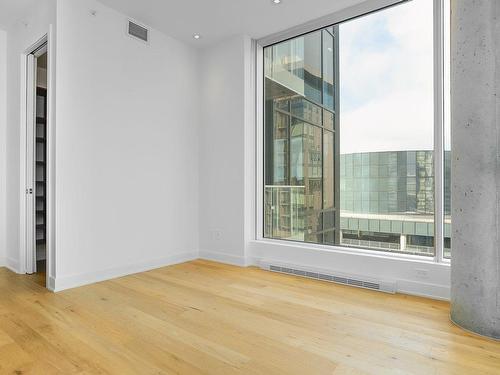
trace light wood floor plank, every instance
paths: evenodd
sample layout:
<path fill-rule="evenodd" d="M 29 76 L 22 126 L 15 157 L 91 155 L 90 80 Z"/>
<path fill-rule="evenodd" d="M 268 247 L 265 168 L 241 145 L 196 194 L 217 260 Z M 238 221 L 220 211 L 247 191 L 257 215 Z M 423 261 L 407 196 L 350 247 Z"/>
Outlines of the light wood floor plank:
<path fill-rule="evenodd" d="M 449 303 L 402 295 L 391 295 L 318 281 L 267 272 L 254 268 L 242 268 L 199 260 L 53 294 L 44 289 L 37 278 L 16 275 L 0 267 L 0 374 L 322 374 L 345 375 L 390 374 L 451 374 L 500 375 L 500 343 L 465 332 L 449 322 Z"/>

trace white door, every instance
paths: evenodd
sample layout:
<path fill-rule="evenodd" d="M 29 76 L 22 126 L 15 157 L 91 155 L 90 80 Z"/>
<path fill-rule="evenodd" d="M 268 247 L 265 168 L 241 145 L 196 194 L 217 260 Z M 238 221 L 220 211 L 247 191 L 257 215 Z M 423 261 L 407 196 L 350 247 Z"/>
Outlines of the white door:
<path fill-rule="evenodd" d="M 26 106 L 27 110 L 26 139 L 26 187 L 25 191 L 26 201 L 26 273 L 30 274 L 36 272 L 36 239 L 35 216 L 35 199 L 34 195 L 35 167 L 35 153 L 36 95 L 36 60 L 34 54 L 27 55 L 27 79 Z"/>

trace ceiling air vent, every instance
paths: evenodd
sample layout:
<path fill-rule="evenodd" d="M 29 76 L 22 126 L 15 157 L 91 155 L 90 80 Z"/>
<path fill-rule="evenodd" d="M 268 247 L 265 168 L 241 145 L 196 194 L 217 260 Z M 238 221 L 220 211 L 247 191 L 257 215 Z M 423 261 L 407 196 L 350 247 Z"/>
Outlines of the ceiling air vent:
<path fill-rule="evenodd" d="M 128 20 L 128 24 L 127 29 L 128 35 L 141 40 L 145 42 L 148 42 L 149 36 L 149 30 L 143 26 L 140 25 L 130 20 Z"/>

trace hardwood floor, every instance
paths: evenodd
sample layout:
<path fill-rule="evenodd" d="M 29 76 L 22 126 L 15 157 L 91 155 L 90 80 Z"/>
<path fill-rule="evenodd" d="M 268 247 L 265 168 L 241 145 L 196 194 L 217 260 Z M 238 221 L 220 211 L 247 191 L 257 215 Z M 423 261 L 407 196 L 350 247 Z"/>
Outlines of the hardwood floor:
<path fill-rule="evenodd" d="M 34 274 L 28 276 L 26 276 L 30 278 L 36 283 L 43 287 L 47 286 L 46 285 L 46 262 L 47 261 L 43 260 L 41 261 L 37 261 L 37 272 Z"/>
<path fill-rule="evenodd" d="M 29 277 L 16 275 L 5 269 L 0 269 L 0 374 L 176 374 L 429 374 L 500 374 L 500 343 L 469 334 L 452 325 L 448 320 L 449 308 L 448 303 L 401 295 L 391 295 L 318 281 L 267 272 L 254 268 L 245 269 L 204 261 L 194 261 L 62 292 L 55 294 L 48 292 Z"/>

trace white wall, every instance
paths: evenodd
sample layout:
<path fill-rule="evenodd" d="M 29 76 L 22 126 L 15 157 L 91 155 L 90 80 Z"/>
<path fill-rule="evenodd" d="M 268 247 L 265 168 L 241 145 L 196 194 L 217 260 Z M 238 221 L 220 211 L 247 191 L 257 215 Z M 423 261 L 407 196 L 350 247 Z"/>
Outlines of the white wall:
<path fill-rule="evenodd" d="M 245 220 L 245 207 L 252 198 L 245 200 L 246 196 L 251 193 L 246 185 L 250 161 L 246 156 L 245 133 L 253 133 L 253 118 L 248 111 L 249 90 L 252 82 L 250 74 L 251 40 L 245 36 L 235 36 L 215 46 L 202 51 L 200 57 L 202 109 L 200 119 L 200 251 L 201 257 L 241 265 L 246 264 L 246 250 L 248 231 L 248 224 Z"/>
<path fill-rule="evenodd" d="M 20 232 L 20 194 L 21 190 L 20 183 L 20 130 L 21 78 L 21 54 L 28 48 L 47 33 L 50 25 L 55 23 L 56 7 L 55 0 L 40 0 L 22 19 L 12 25 L 7 31 L 7 122 L 5 139 L 6 143 L 6 187 L 7 201 L 6 210 L 7 214 L 6 225 L 6 266 L 17 272 L 21 272 L 20 261 L 20 244 L 19 240 Z"/>
<path fill-rule="evenodd" d="M 7 111 L 6 113 L 7 99 L 6 95 L 7 89 L 6 77 L 7 59 L 6 55 L 7 51 L 7 35 L 4 30 L 0 30 L 0 267 L 6 265 L 6 203 L 7 205 L 6 196 L 6 121 Z"/>
<path fill-rule="evenodd" d="M 195 50 L 153 29 L 149 45 L 125 35 L 126 16 L 91 0 L 59 0 L 57 10 L 56 163 L 56 269 L 55 290 L 198 257 L 198 108 L 200 104 L 197 54 Z M 97 10 L 95 17 L 90 14 L 91 10 Z"/>

